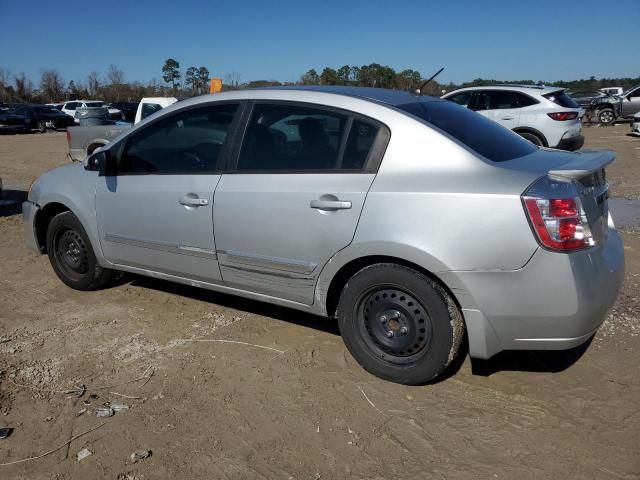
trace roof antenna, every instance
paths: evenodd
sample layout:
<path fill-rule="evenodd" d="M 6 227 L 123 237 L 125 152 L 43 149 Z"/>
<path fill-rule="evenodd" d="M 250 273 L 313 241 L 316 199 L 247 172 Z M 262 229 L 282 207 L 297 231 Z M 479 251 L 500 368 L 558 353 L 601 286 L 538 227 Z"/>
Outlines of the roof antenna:
<path fill-rule="evenodd" d="M 444 67 L 442 67 L 431 77 L 423 83 L 422 84 L 417 90 L 416 92 L 418 95 L 422 95 L 422 91 L 427 84 L 428 84 L 444 70 Z"/>

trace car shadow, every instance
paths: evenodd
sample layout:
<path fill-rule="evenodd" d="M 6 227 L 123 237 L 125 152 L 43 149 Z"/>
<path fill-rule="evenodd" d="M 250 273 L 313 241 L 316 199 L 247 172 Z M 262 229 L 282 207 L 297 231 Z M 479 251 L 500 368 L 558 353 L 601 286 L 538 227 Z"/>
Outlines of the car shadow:
<path fill-rule="evenodd" d="M 242 311 L 257 315 L 264 316 L 338 336 L 340 335 L 337 322 L 322 317 L 292 309 L 254 300 L 163 280 L 128 273 L 122 275 L 115 284 L 127 284 L 137 287 L 159 291 Z M 501 371 L 512 371 L 554 373 L 566 370 L 579 360 L 588 348 L 593 339 L 589 339 L 585 344 L 570 350 L 562 351 L 503 351 L 488 360 L 471 359 L 471 374 L 487 377 Z M 441 375 L 425 384 L 435 385 L 455 376 L 464 363 L 468 353 L 468 343 L 465 339 L 458 356 Z"/>
<path fill-rule="evenodd" d="M 21 214 L 22 210 L 22 202 L 27 199 L 27 192 L 22 190 L 12 190 L 3 190 L 2 194 L 0 197 L 0 217 L 6 217 L 14 215 Z"/>
<path fill-rule="evenodd" d="M 501 371 L 539 372 L 544 373 L 557 373 L 566 370 L 578 361 L 584 354 L 594 338 L 592 337 L 583 344 L 570 350 L 552 351 L 503 351 L 488 360 L 472 359 L 472 371 L 473 375 L 488 376 Z"/>
<path fill-rule="evenodd" d="M 335 335 L 340 335 L 337 322 L 318 316 L 289 308 L 249 299 L 233 295 L 216 292 L 209 290 L 158 279 L 130 274 L 125 274 L 119 283 L 128 283 L 133 286 L 156 290 L 222 306 L 227 308 L 231 308 L 253 314 L 268 317 Z"/>

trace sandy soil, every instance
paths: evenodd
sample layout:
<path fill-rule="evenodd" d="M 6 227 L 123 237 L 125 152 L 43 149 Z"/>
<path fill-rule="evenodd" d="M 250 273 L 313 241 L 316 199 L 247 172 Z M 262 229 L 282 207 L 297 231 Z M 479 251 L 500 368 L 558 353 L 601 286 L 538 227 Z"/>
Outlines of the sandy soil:
<path fill-rule="evenodd" d="M 640 233 L 626 232 L 626 283 L 618 303 L 587 350 L 555 353 L 504 353 L 487 362 L 464 362 L 455 374 L 431 386 L 405 387 L 381 381 L 362 370 L 345 350 L 334 324 L 319 318 L 250 301 L 139 277 L 128 277 L 113 288 L 88 294 L 69 290 L 55 277 L 46 258 L 29 253 L 23 244 L 20 218 L 15 209 L 3 207 L 0 217 L 0 425 L 16 428 L 10 437 L 0 441 L 0 464 L 40 455 L 97 426 L 104 425 L 43 458 L 0 468 L 0 479 L 172 479 L 177 478 L 382 479 L 561 478 L 640 479 Z M 39 173 L 67 161 L 65 134 L 0 136 L 0 173 L 6 186 L 24 190 Z M 613 195 L 639 198 L 640 190 L 640 140 L 626 136 L 628 125 L 605 128 L 586 128 L 587 147 L 618 150 L 619 160 L 608 170 Z M 108 418 L 97 418 L 93 410 L 104 402 L 124 403 L 131 407 Z M 150 458 L 133 463 L 129 455 L 139 450 L 151 450 Z M 81 383 L 89 389 L 82 398 L 64 392 Z M 86 447 L 93 454 L 78 463 L 77 453 Z M 250 343 L 202 342 L 206 338 Z"/>

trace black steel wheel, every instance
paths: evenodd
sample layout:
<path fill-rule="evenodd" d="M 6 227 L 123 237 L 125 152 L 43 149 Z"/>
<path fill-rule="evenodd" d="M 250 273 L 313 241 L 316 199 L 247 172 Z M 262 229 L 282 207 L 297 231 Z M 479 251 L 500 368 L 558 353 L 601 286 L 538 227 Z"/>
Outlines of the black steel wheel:
<path fill-rule="evenodd" d="M 101 287 L 110 281 L 113 275 L 113 271 L 101 267 L 98 263 L 87 234 L 81 223 L 73 213 L 65 212 L 55 216 L 48 225 L 46 235 L 47 251 L 52 267 L 59 278 L 69 287 L 79 290 L 91 290 Z"/>
<path fill-rule="evenodd" d="M 396 288 L 384 288 L 376 287 L 362 295 L 354 314 L 363 319 L 361 323 L 363 337 L 373 351 L 377 351 L 380 356 L 385 355 L 390 362 L 401 364 L 411 363 L 427 352 L 432 336 L 431 321 L 426 308 L 419 301 L 406 291 Z"/>
<path fill-rule="evenodd" d="M 406 384 L 423 384 L 442 374 L 458 355 L 464 336 L 464 322 L 456 305 L 441 285 L 416 270 L 394 263 L 378 263 L 364 268 L 353 275 L 346 284 L 339 299 L 337 315 L 343 340 L 353 357 L 367 370 L 377 376 L 394 382 Z"/>

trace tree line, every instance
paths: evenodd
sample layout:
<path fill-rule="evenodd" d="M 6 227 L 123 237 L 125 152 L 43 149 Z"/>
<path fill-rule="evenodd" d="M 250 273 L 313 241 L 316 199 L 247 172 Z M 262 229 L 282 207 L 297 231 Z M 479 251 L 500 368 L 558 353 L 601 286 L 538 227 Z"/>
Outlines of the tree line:
<path fill-rule="evenodd" d="M 198 95 L 209 92 L 210 72 L 205 66 L 190 66 L 182 73 L 178 59 L 168 58 L 160 69 L 163 83 L 155 78 L 148 82 L 126 81 L 124 71 L 114 64 L 110 65 L 104 74 L 94 71 L 89 72 L 85 78 L 66 81 L 56 69 L 42 69 L 37 85 L 23 73 L 13 75 L 8 69 L 0 67 L 0 102 L 38 102 L 45 103 L 63 101 L 72 98 L 93 98 L 108 101 L 136 101 L 149 96 L 174 96 L 185 97 Z M 223 76 L 223 89 L 254 88 L 287 85 L 341 85 L 386 88 L 414 91 L 420 87 L 425 80 L 419 71 L 412 69 L 398 71 L 387 65 L 372 63 L 367 65 L 355 66 L 325 67 L 317 70 L 313 68 L 302 74 L 296 82 L 282 82 L 274 80 L 254 80 L 242 83 L 240 73 L 232 72 Z M 501 80 L 477 78 L 463 84 L 431 82 L 424 88 L 423 93 L 437 95 L 464 87 L 500 84 L 546 85 L 561 87 L 574 91 L 591 90 L 612 86 L 618 86 L 627 89 L 640 84 L 640 76 L 635 78 L 596 78 L 592 76 L 588 79 L 549 82 L 528 80 Z"/>

